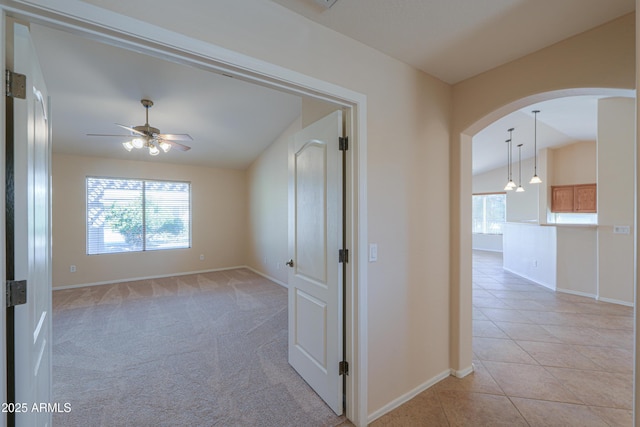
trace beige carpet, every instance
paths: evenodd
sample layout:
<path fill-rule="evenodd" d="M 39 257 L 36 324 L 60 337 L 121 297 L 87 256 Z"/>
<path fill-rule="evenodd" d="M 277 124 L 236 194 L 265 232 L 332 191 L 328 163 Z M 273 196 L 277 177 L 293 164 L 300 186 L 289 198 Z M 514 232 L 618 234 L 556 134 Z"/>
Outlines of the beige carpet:
<path fill-rule="evenodd" d="M 54 426 L 335 426 L 344 422 L 344 417 L 337 417 L 287 363 L 287 293 L 285 289 L 245 269 L 57 291 L 53 293 L 54 308 L 53 325 L 53 401 L 71 403 L 71 413 L 54 414 Z"/>

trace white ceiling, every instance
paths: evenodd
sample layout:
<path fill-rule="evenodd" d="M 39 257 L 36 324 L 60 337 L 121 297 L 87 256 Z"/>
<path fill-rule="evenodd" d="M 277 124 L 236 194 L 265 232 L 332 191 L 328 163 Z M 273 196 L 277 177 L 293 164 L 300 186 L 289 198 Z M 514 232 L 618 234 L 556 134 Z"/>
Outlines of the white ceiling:
<path fill-rule="evenodd" d="M 348 36 L 452 84 L 473 76 L 609 21 L 635 10 L 635 0 L 339 0 L 328 10 L 312 0 L 271 0 L 329 28 Z"/>
<path fill-rule="evenodd" d="M 244 169 L 301 113 L 301 98 L 210 72 L 168 62 L 38 25 L 32 25 L 31 31 L 52 100 L 53 151 L 59 153 L 138 160 L 189 164 L 202 166 Z M 109 134 L 127 134 L 113 123 L 119 123 L 128 126 L 145 125 L 145 110 L 139 101 L 144 98 L 151 99 L 155 104 L 149 111 L 149 123 L 164 133 L 189 133 L 195 140 L 184 143 L 192 148 L 184 153 L 175 149 L 152 158 L 145 150 L 125 151 L 121 144 L 126 138 L 85 136 L 90 133 Z"/>
<path fill-rule="evenodd" d="M 188 152 L 173 151 L 154 157 L 153 161 L 245 169 L 301 112 L 301 98 L 223 76 L 150 57 L 33 24 L 32 31 L 53 102 L 54 152 L 150 161 L 145 151 L 127 153 L 120 144 L 123 139 L 87 137 L 88 133 L 122 133 L 114 124 L 144 125 L 144 110 L 139 101 L 147 97 L 156 103 L 150 112 L 150 124 L 165 133 L 189 133 L 194 139 Z M 339 0 L 328 10 L 311 0 L 272 0 L 276 10 L 281 5 L 451 83 L 457 82 L 634 10 L 636 0 L 568 0 L 556 1 L 522 0 Z M 501 119 L 474 137 L 474 174 L 506 164 L 506 128 L 515 127 L 514 142 L 523 144 L 523 158 L 533 156 L 531 109 L 540 109 L 538 147 L 595 139 L 595 97 L 578 97 L 530 107 Z"/>
<path fill-rule="evenodd" d="M 539 110 L 537 121 L 537 136 L 536 143 L 538 150 L 545 148 L 565 145 L 581 141 L 595 141 L 597 137 L 597 99 L 610 95 L 634 97 L 634 91 L 613 91 L 606 95 L 603 90 L 603 95 L 576 96 L 561 98 L 534 104 L 499 119 L 481 131 L 473 137 L 473 148 L 472 152 L 473 174 L 478 174 L 507 165 L 507 146 L 506 141 L 509 137 L 508 129 L 515 128 L 512 133 L 513 151 L 513 160 L 517 161 L 517 145 L 522 143 L 522 160 L 534 157 L 534 115 L 532 111 Z"/>

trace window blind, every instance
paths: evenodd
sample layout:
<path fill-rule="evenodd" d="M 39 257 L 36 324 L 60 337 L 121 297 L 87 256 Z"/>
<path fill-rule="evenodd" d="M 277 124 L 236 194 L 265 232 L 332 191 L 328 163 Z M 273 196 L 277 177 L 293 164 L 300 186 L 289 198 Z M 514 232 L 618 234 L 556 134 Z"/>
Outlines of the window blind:
<path fill-rule="evenodd" d="M 87 177 L 87 253 L 91 255 L 125 252 L 183 248 L 189 248 L 191 244 L 190 182 L 159 181 L 115 178 Z"/>

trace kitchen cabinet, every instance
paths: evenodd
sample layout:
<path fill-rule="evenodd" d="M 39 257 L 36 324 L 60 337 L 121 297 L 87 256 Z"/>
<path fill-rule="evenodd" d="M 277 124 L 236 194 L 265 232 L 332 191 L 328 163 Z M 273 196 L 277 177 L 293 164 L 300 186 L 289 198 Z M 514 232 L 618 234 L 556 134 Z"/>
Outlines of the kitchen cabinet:
<path fill-rule="evenodd" d="M 597 213 L 597 184 L 593 184 L 566 185 L 558 186 L 551 186 L 551 211 L 562 213 L 572 212 L 579 213 Z"/>

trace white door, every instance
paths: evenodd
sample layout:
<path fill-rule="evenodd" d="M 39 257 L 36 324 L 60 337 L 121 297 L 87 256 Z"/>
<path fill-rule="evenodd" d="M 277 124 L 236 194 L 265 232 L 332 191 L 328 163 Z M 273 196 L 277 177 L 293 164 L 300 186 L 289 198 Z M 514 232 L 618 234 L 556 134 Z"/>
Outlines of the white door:
<path fill-rule="evenodd" d="M 52 403 L 51 387 L 51 275 L 50 180 L 50 132 L 48 95 L 27 26 L 8 21 L 8 28 L 13 27 L 13 58 L 7 58 L 8 68 L 17 73 L 26 75 L 26 99 L 13 99 L 14 123 L 15 235 L 14 243 L 15 253 L 15 280 L 27 280 L 27 304 L 15 306 L 15 403 L 26 403 L 26 411 L 15 411 L 16 426 L 50 426 L 52 407 L 39 405 Z"/>
<path fill-rule="evenodd" d="M 307 127 L 295 135 L 293 147 L 290 151 L 289 182 L 289 244 L 290 266 L 288 278 L 289 290 L 289 362 L 336 414 L 342 414 L 342 378 L 339 373 L 339 364 L 342 359 L 342 266 L 339 262 L 339 251 L 342 247 L 342 155 L 339 149 L 339 138 L 342 134 L 342 113 L 337 111 Z"/>

